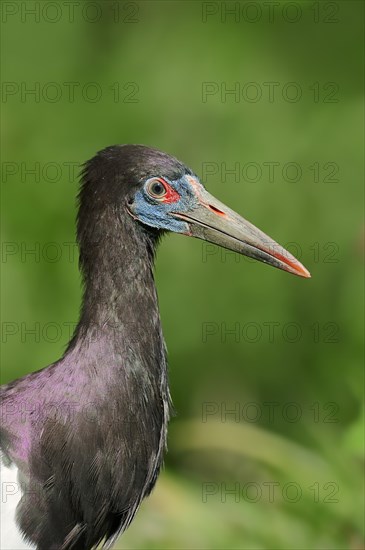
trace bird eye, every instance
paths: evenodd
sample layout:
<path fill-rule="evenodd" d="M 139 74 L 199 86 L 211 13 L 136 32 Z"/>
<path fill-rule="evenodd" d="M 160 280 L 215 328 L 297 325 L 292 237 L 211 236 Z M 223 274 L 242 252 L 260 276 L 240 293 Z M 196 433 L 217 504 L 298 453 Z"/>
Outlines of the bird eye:
<path fill-rule="evenodd" d="M 163 181 L 159 179 L 155 178 L 155 179 L 150 180 L 147 185 L 147 191 L 150 196 L 156 199 L 160 199 L 166 195 L 167 191 L 167 189 Z"/>

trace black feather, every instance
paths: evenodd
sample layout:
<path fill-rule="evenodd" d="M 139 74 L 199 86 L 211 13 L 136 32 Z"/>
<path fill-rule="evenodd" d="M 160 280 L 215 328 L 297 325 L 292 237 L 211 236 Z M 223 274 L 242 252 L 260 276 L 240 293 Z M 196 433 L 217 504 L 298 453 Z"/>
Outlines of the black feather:
<path fill-rule="evenodd" d="M 63 357 L 51 366 L 22 378 L 2 388 L 2 418 L 3 448 L 10 460 L 16 463 L 22 475 L 24 494 L 18 512 L 19 523 L 28 540 L 32 541 L 39 550 L 88 550 L 105 541 L 111 541 L 130 524 L 142 500 L 152 490 L 162 464 L 170 407 L 165 346 L 162 334 L 153 273 L 154 254 L 161 232 L 147 228 L 131 218 L 126 210 L 126 202 L 148 176 L 160 174 L 172 179 L 191 172 L 177 160 L 157 150 L 137 145 L 107 147 L 83 166 L 77 227 L 84 292 L 79 324 Z"/>

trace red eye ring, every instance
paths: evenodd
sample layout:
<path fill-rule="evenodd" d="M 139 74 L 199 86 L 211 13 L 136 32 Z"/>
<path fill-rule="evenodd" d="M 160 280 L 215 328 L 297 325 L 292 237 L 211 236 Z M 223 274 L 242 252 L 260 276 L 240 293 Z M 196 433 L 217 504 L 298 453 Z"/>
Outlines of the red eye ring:
<path fill-rule="evenodd" d="M 172 203 L 176 202 L 180 199 L 180 195 L 162 178 L 158 177 L 154 177 L 147 181 L 145 189 L 150 197 L 157 201 L 165 203 Z"/>

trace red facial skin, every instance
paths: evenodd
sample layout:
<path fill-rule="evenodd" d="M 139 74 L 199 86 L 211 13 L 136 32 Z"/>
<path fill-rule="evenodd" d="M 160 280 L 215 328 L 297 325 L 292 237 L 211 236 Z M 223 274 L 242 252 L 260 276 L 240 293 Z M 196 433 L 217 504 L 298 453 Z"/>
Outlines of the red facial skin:
<path fill-rule="evenodd" d="M 161 196 L 160 202 L 168 203 L 172 203 L 177 202 L 180 198 L 180 196 L 164 179 L 160 178 L 156 178 L 156 180 L 160 182 L 166 190 L 166 194 L 162 197 Z"/>

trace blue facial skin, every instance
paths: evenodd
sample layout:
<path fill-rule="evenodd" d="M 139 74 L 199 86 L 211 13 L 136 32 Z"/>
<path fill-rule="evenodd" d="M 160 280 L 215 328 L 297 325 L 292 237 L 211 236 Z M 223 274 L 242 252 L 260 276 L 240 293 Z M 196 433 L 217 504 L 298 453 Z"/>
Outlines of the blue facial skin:
<path fill-rule="evenodd" d="M 141 222 L 152 227 L 163 230 L 167 230 L 178 233 L 189 233 L 189 227 L 187 223 L 172 216 L 171 213 L 176 212 L 183 213 L 187 213 L 197 206 L 199 202 L 190 184 L 185 176 L 177 180 L 170 180 L 162 175 L 157 174 L 153 177 L 161 177 L 180 195 L 180 199 L 172 203 L 168 203 L 155 199 L 149 195 L 146 189 L 149 181 L 154 178 L 149 178 L 141 189 L 136 192 L 133 204 L 128 207 L 133 215 Z"/>

